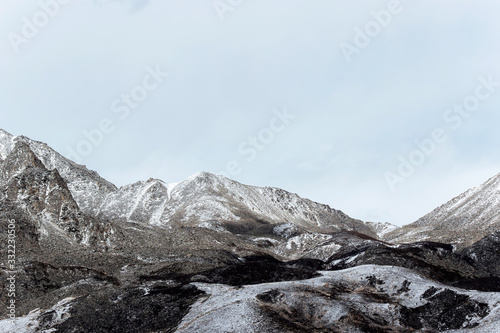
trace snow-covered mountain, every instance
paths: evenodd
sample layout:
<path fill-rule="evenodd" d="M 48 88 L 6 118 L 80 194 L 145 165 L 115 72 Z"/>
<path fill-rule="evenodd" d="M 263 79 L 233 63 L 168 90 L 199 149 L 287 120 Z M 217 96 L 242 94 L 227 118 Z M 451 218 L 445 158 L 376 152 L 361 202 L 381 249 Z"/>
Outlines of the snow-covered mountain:
<path fill-rule="evenodd" d="M 5 131 L 0 128 L 0 162 L 6 159 L 18 143 L 23 143 L 27 144 L 36 157 L 40 160 L 47 169 L 52 170 L 56 169 L 65 181 L 80 209 L 85 213 L 91 215 L 95 215 L 97 209 L 102 203 L 102 201 L 106 195 L 116 190 L 116 186 L 101 177 L 94 171 L 90 171 L 84 166 L 77 164 L 61 155 L 44 143 L 32 140 L 23 136 L 14 136 Z"/>
<path fill-rule="evenodd" d="M 90 245 L 106 244 L 112 231 L 108 223 L 104 221 L 98 221 L 94 218 L 82 213 L 72 195 L 65 180 L 60 175 L 58 169 L 48 170 L 38 158 L 25 141 L 21 140 L 15 143 L 8 153 L 0 163 L 0 202 L 14 204 L 25 212 L 42 239 L 58 238 L 66 242 Z"/>
<path fill-rule="evenodd" d="M 272 225 L 291 223 L 295 225 L 307 228 L 311 231 L 330 232 L 344 230 L 353 230 L 375 237 L 388 226 L 374 223 L 368 224 L 350 217 L 340 211 L 277 188 L 248 186 L 218 175 L 205 172 L 200 172 L 178 183 L 168 184 L 160 180 L 154 179 L 139 182 L 118 188 L 92 171 L 65 158 L 43 143 L 20 136 L 16 137 L 0 129 L 0 157 L 3 161 L 14 149 L 18 143 L 25 143 L 48 170 L 56 169 L 64 180 L 81 211 L 89 215 L 104 219 L 136 222 L 167 226 L 174 224 L 188 226 L 200 226 L 208 228 L 223 228 L 243 232 Z"/>
<path fill-rule="evenodd" d="M 166 225 L 175 224 L 213 228 L 223 227 L 237 229 L 245 228 L 250 230 L 268 225 L 289 223 L 312 230 L 325 231 L 353 230 L 373 236 L 376 227 L 351 218 L 340 211 L 277 188 L 248 186 L 219 175 L 201 171 L 179 183 L 167 184 L 160 180 L 152 179 L 125 186 L 107 195 L 98 211 L 98 216 L 109 219 L 115 219 L 149 223 L 157 225 Z"/>
<path fill-rule="evenodd" d="M 412 242 L 416 241 L 429 240 L 447 243 L 459 243 L 465 245 L 469 245 L 489 234 L 494 232 L 500 229 L 500 174 L 498 174 L 484 183 L 469 190 L 454 198 L 413 223 L 405 226 L 384 236 L 384 239 L 395 242 Z"/>

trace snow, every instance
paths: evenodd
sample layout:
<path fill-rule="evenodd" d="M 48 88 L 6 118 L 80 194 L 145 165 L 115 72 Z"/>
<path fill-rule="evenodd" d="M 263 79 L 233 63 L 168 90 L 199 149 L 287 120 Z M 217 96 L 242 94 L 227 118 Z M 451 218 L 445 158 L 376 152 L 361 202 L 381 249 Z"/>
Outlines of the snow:
<path fill-rule="evenodd" d="M 167 184 L 167 196 L 168 200 L 170 200 L 172 192 L 179 183 L 180 182 L 175 182 L 177 183 L 173 183 Z"/>
<path fill-rule="evenodd" d="M 279 241 L 275 239 L 266 237 L 258 237 L 253 239 L 254 242 L 269 242 L 274 245 L 279 244 Z"/>
<path fill-rule="evenodd" d="M 208 222 L 204 222 L 198 225 L 199 227 L 208 229 L 216 231 L 222 233 L 230 233 L 216 221 L 206 221 Z"/>
<path fill-rule="evenodd" d="M 66 321 L 69 317 L 69 311 L 71 307 L 71 301 L 76 298 L 70 297 L 60 301 L 50 309 L 42 312 L 40 309 L 34 309 L 27 315 L 22 317 L 18 317 L 13 320 L 9 319 L 0 320 L 0 331 L 6 333 L 29 333 L 42 332 L 47 333 L 56 332 L 55 329 L 44 330 L 40 331 L 38 328 L 41 323 L 39 320 L 41 315 L 48 312 L 54 311 L 54 315 L 51 324 L 56 325 Z"/>
<path fill-rule="evenodd" d="M 132 207 L 128 213 L 127 219 L 131 221 L 131 217 L 134 212 L 138 207 L 141 200 L 151 188 L 154 184 L 155 183 L 151 182 L 145 186 L 141 189 L 139 194 L 135 196 L 134 201 L 135 201 Z"/>
<path fill-rule="evenodd" d="M 206 292 L 209 295 L 199 300 L 192 306 L 190 311 L 183 319 L 176 332 L 246 332 L 255 332 L 264 331 L 269 332 L 270 328 L 266 322 L 268 319 L 261 312 L 257 306 L 257 302 L 256 296 L 273 289 L 295 290 L 298 285 L 313 285 L 317 282 L 322 283 L 321 280 L 310 280 L 307 281 L 267 283 L 256 285 L 245 286 L 238 288 L 217 284 L 194 283 L 196 287 Z M 318 297 L 313 300 L 325 307 L 323 317 L 330 322 L 334 322 L 347 313 L 347 309 L 341 305 L 330 302 L 327 304 Z M 282 295 L 286 298 L 285 302 L 292 304 L 296 299 L 293 294 L 289 295 Z"/>
<path fill-rule="evenodd" d="M 13 141 L 14 136 L 1 129 L 0 130 L 0 157 L 3 161 L 5 159 L 12 149 L 14 144 Z"/>
<path fill-rule="evenodd" d="M 273 233 L 280 237 L 287 238 L 291 237 L 292 235 L 298 231 L 298 227 L 291 223 L 286 223 L 284 224 L 276 225 L 273 229 Z"/>
<path fill-rule="evenodd" d="M 394 225 L 387 222 L 366 222 L 366 224 L 372 228 L 380 239 L 382 239 L 384 235 L 400 228 L 401 227 Z"/>
<path fill-rule="evenodd" d="M 299 235 L 292 237 L 278 245 L 272 250 L 277 254 L 293 260 L 294 259 L 298 259 L 303 257 L 320 259 L 321 260 L 326 260 L 338 251 L 341 247 L 341 245 L 333 242 L 333 236 L 327 234 L 315 233 L 304 233 Z"/>
<path fill-rule="evenodd" d="M 486 182 L 469 190 L 436 209 L 421 219 L 420 223 L 428 223 L 433 220 L 439 220 L 445 222 L 460 221 L 461 226 L 465 226 L 477 224 L 480 220 L 482 225 L 487 225 L 492 223 L 499 222 L 500 200 L 500 173 L 496 176 L 491 178 Z"/>
<path fill-rule="evenodd" d="M 446 332 L 455 333 L 493 333 L 500 332 L 500 302 L 496 296 L 497 295 L 491 295 L 491 293 L 482 293 L 477 295 L 478 299 L 489 304 L 489 305 L 492 310 L 488 316 L 479 321 L 479 326 L 473 328 L 454 330 L 449 330 Z"/>
<path fill-rule="evenodd" d="M 278 282 L 244 286 L 240 288 L 217 284 L 195 283 L 198 288 L 209 294 L 193 304 L 189 312 L 183 319 L 176 332 L 253 332 L 264 331 L 269 332 L 270 327 L 267 318 L 259 309 L 257 295 L 276 289 L 280 291 L 281 303 L 291 305 L 305 297 L 304 287 L 312 287 L 319 290 L 326 285 L 338 282 L 352 290 L 339 296 L 345 301 L 354 302 L 366 312 L 375 311 L 386 318 L 393 319 L 396 313 L 394 305 L 383 303 L 369 303 L 359 291 L 367 287 L 369 283 L 368 276 L 374 276 L 385 282 L 377 287 L 399 304 L 412 308 L 420 306 L 426 303 L 425 299 L 420 296 L 431 287 L 442 289 L 446 288 L 462 294 L 466 294 L 478 301 L 487 302 L 493 311 L 480 322 L 481 327 L 466 332 L 496 332 L 488 329 L 498 328 L 498 321 L 500 317 L 500 293 L 493 293 L 468 291 L 443 285 L 424 278 L 410 270 L 403 268 L 391 266 L 365 265 L 338 271 L 321 271 L 322 276 L 307 280 L 288 282 Z M 325 322 L 333 322 L 347 314 L 348 310 L 343 301 L 333 301 L 329 299 L 311 297 L 306 300 L 319 313 L 325 313 L 320 319 Z M 406 280 L 409 291 L 401 295 L 398 291 Z"/>

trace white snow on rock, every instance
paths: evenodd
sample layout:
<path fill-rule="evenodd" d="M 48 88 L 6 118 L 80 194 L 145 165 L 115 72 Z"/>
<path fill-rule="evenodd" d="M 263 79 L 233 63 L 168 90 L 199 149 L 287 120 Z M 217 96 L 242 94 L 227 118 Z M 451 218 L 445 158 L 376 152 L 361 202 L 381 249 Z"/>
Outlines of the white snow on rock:
<path fill-rule="evenodd" d="M 44 143 L 32 140 L 23 136 L 13 136 L 5 131 L 0 129 L 0 155 L 2 160 L 13 150 L 16 143 L 21 142 L 28 144 L 30 148 L 38 158 L 45 166 L 49 170 L 57 169 L 62 178 L 66 181 L 71 192 L 80 209 L 85 213 L 95 215 L 97 208 L 101 205 L 104 198 L 107 194 L 116 190 L 115 186 L 101 177 L 94 171 L 88 170 L 85 166 L 79 165 L 61 155 Z"/>
<path fill-rule="evenodd" d="M 5 333 L 35 333 L 40 332 L 47 333 L 56 332 L 56 329 L 41 329 L 40 324 L 41 324 L 40 319 L 42 318 L 43 314 L 52 312 L 55 314 L 52 317 L 50 324 L 53 326 L 61 323 L 65 321 L 70 317 L 69 312 L 71 308 L 71 302 L 75 298 L 69 297 L 60 301 L 48 310 L 43 311 L 39 309 L 35 309 L 25 316 L 17 317 L 13 320 L 9 319 L 0 320 L 0 332 Z"/>
<path fill-rule="evenodd" d="M 370 226 L 375 232 L 377 234 L 378 238 L 382 239 L 387 233 L 397 230 L 400 227 L 387 222 L 366 222 L 366 224 Z"/>
<path fill-rule="evenodd" d="M 273 332 L 272 324 L 267 316 L 260 310 L 258 295 L 274 290 L 279 290 L 279 302 L 292 309 L 296 306 L 300 307 L 303 301 L 313 308 L 317 315 L 315 319 L 326 325 L 333 323 L 349 312 L 348 304 L 363 308 L 368 313 L 375 313 L 380 317 L 397 325 L 397 318 L 398 312 L 394 305 L 381 302 L 371 302 L 360 294 L 367 288 L 372 288 L 367 277 L 373 276 L 384 282 L 379 287 L 382 292 L 390 297 L 391 301 L 410 308 L 414 308 L 423 305 L 427 302 L 422 296 L 431 287 L 441 290 L 447 289 L 470 296 L 474 300 L 487 303 L 491 310 L 490 314 L 483 319 L 478 321 L 479 326 L 473 329 L 468 329 L 467 332 L 497 332 L 493 330 L 487 330 L 498 326 L 500 307 L 500 293 L 468 291 L 451 287 L 426 279 L 410 270 L 404 268 L 391 266 L 366 265 L 338 271 L 321 271 L 322 276 L 308 280 L 259 284 L 240 287 L 234 287 L 218 284 L 194 283 L 198 288 L 206 292 L 207 296 L 202 298 L 192 305 L 190 311 L 183 319 L 176 332 L 180 333 L 215 332 Z M 312 289 L 319 290 L 339 283 L 346 288 L 346 292 L 333 299 L 326 297 L 319 297 L 320 293 L 314 291 L 309 294 L 304 291 Z M 400 294 L 402 285 L 407 286 L 407 291 Z M 477 318 L 470 318 L 470 323 L 474 323 Z"/>
<path fill-rule="evenodd" d="M 301 258 L 314 258 L 322 260 L 327 260 L 341 248 L 341 246 L 333 241 L 333 237 L 331 235 L 316 233 L 304 233 L 290 238 L 286 241 L 273 248 L 273 252 L 288 259 L 293 260 Z"/>
<path fill-rule="evenodd" d="M 0 130 L 0 159 L 3 160 L 6 158 L 9 153 L 13 148 L 14 144 L 13 140 L 14 136 L 13 136 L 7 132 L 1 129 Z"/>
<path fill-rule="evenodd" d="M 167 184 L 159 180 L 144 181 L 125 186 L 107 195 L 99 209 L 99 216 L 107 218 L 140 222 L 147 222 L 157 225 L 166 225 L 172 223 L 177 223 L 193 226 L 202 224 L 206 227 L 213 221 L 236 223 L 254 222 L 281 225 L 304 226 L 312 229 L 333 231 L 361 229 L 360 232 L 372 233 L 372 226 L 367 226 L 361 221 L 350 218 L 342 212 L 276 188 L 248 186 L 218 175 L 205 172 L 201 172 L 191 176 L 179 183 Z"/>

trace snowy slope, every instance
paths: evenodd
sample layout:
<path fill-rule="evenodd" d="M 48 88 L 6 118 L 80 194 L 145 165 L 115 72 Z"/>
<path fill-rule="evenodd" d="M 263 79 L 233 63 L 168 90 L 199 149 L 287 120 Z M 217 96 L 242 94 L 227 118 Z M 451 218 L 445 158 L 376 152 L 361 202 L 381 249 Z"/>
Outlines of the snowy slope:
<path fill-rule="evenodd" d="M 462 243 L 469 245 L 490 233 L 500 229 L 500 173 L 478 186 L 473 188 L 454 198 L 413 223 L 393 232 L 388 233 L 385 237 L 386 240 L 397 242 L 408 242 L 424 240 L 430 240 L 443 242 Z"/>
<path fill-rule="evenodd" d="M 400 227 L 387 222 L 365 222 L 368 226 L 372 228 L 379 238 L 382 239 L 385 235 L 398 229 Z"/>
<path fill-rule="evenodd" d="M 174 224 L 191 225 L 207 225 L 212 222 L 257 226 L 261 225 L 291 223 L 298 226 L 306 227 L 311 230 L 326 230 L 330 231 L 347 230 L 354 230 L 373 235 L 372 228 L 361 221 L 350 218 L 341 211 L 333 209 L 326 205 L 316 203 L 280 189 L 268 187 L 257 187 L 245 185 L 221 176 L 205 172 L 200 172 L 177 184 L 167 184 L 160 180 L 151 179 L 144 182 L 139 182 L 125 186 L 107 195 L 98 211 L 98 215 L 105 218 L 141 222 L 146 222 L 158 225 Z"/>
<path fill-rule="evenodd" d="M 439 332 L 446 331 L 450 328 L 467 328 L 466 332 L 493 332 L 486 329 L 498 326 L 500 319 L 500 293 L 474 292 L 449 287 L 424 278 L 408 269 L 389 266 L 366 265 L 339 271 L 323 271 L 321 277 L 303 281 L 270 283 L 237 287 L 200 283 L 195 285 L 208 294 L 192 306 L 190 311 L 183 319 L 176 332 L 283 332 L 282 322 L 288 322 L 290 328 L 303 329 L 300 331 L 365 332 L 405 332 L 412 331 L 419 326 L 425 331 Z M 449 308 L 447 297 L 464 299 L 462 304 Z M 364 322 L 369 318 L 374 318 L 377 323 L 372 326 Z M 431 314 L 440 319 L 429 320 Z"/>

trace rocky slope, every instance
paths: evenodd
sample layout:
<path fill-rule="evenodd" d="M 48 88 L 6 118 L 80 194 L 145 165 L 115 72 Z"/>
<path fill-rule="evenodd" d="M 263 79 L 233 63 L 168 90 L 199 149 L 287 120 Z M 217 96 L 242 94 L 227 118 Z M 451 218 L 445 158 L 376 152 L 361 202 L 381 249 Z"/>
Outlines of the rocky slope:
<path fill-rule="evenodd" d="M 478 186 L 473 188 L 454 198 L 413 223 L 405 226 L 399 229 L 384 235 L 385 240 L 393 242 L 410 242 L 427 240 L 432 241 L 457 244 L 458 246 L 470 245 L 487 235 L 500 229 L 500 173 Z"/>
<path fill-rule="evenodd" d="M 1 202 L 13 203 L 27 213 L 36 223 L 39 235 L 48 237 L 57 234 L 64 238 L 69 242 L 75 241 L 83 244 L 105 246 L 110 245 L 110 237 L 113 231 L 109 224 L 103 221 L 98 221 L 94 218 L 86 215 L 81 212 L 66 183 L 59 173 L 57 169 L 48 170 L 31 149 L 27 143 L 20 141 L 14 144 L 9 153 L 0 164 L 0 170 L 3 180 L 3 185 L 0 185 L 0 198 Z"/>
<path fill-rule="evenodd" d="M 8 155 L 13 151 L 16 144 L 23 143 L 27 145 L 38 159 L 39 159 L 48 170 L 52 170 L 56 169 L 65 181 L 79 207 L 83 212 L 91 215 L 95 215 L 96 209 L 101 205 L 102 201 L 107 194 L 116 190 L 116 186 L 102 178 L 94 171 L 90 171 L 85 167 L 67 159 L 55 151 L 44 143 L 32 140 L 23 136 L 13 136 L 0 128 L 0 161 L 5 160 Z"/>

